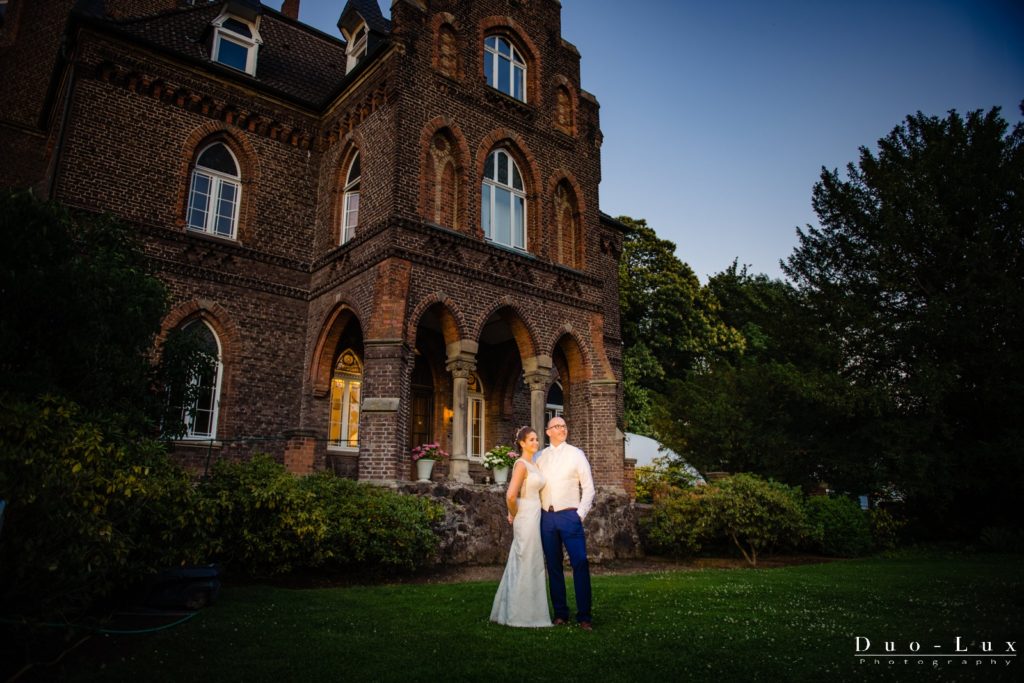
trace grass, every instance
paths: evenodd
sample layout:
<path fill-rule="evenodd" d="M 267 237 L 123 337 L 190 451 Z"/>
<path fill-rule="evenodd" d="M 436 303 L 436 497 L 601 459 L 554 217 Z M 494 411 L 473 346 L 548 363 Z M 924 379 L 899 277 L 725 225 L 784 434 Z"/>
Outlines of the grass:
<path fill-rule="evenodd" d="M 958 635 L 964 643 L 991 640 L 999 653 L 1010 639 L 1023 651 L 1021 556 L 906 554 L 898 556 L 760 570 L 705 570 L 594 578 L 595 632 L 586 633 L 577 628 L 512 629 L 487 622 L 496 583 L 416 584 L 310 589 L 251 586 L 226 588 L 218 603 L 181 627 L 146 636 L 106 636 L 108 661 L 100 664 L 95 653 L 71 653 L 53 675 L 79 681 L 499 681 L 528 680 L 587 681 L 700 680 L 723 681 L 922 680 L 1019 680 L 1024 662 L 1011 663 L 942 658 L 936 669 L 930 656 L 877 664 L 854 657 L 854 636 L 868 637 L 876 650 L 890 639 L 905 653 L 910 641 L 920 641 L 923 654 L 939 643 L 949 653 Z"/>

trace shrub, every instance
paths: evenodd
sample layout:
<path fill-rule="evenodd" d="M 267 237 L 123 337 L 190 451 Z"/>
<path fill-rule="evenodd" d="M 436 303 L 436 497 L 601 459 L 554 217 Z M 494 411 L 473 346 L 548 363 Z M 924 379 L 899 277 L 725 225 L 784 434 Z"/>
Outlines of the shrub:
<path fill-rule="evenodd" d="M 650 465 L 636 467 L 636 493 L 637 501 L 643 503 L 652 503 L 658 497 L 682 490 L 691 488 L 694 484 L 696 477 L 681 460 L 664 456 L 654 458 Z"/>
<path fill-rule="evenodd" d="M 354 565 L 370 565 L 391 569 L 414 569 L 427 563 L 437 551 L 439 539 L 431 527 L 442 519 L 442 507 L 433 501 L 339 478 L 327 472 L 307 477 L 300 482 L 300 488 L 312 495 L 327 519 L 327 534 L 322 540 L 320 555 L 324 564 L 341 566 Z"/>
<path fill-rule="evenodd" d="M 315 505 L 315 496 L 299 487 L 299 480 L 266 454 L 256 454 L 247 462 L 218 461 L 212 469 L 210 477 L 199 489 L 206 522 L 212 526 L 213 549 L 218 559 L 236 571 L 255 576 L 284 574 L 297 566 L 315 566 L 323 560 L 318 551 L 327 533 L 327 520 L 324 511 Z"/>
<path fill-rule="evenodd" d="M 870 526 L 870 517 L 855 501 L 843 497 L 813 496 L 806 503 L 813 547 L 823 554 L 832 556 L 853 557 L 865 554 L 871 550 L 873 543 Z"/>
<path fill-rule="evenodd" d="M 803 540 L 807 532 L 806 516 L 801 505 L 802 495 L 799 490 L 773 481 L 767 481 L 751 474 L 737 474 L 722 480 L 707 488 L 704 497 L 706 508 L 717 533 L 722 534 L 736 546 L 751 565 L 756 566 L 758 555 L 762 552 L 784 545 L 795 546 Z"/>
<path fill-rule="evenodd" d="M 169 462 L 160 443 L 118 437 L 83 419 L 76 404 L 53 397 L 21 402 L 8 396 L 0 399 L 0 493 L 8 501 L 0 541 L 0 602 L 5 615 L 73 617 L 116 588 L 139 578 L 150 571 L 197 558 L 205 541 L 195 531 L 195 520 L 190 513 L 192 489 L 186 473 Z"/>
<path fill-rule="evenodd" d="M 906 521 L 895 516 L 886 509 L 875 507 L 870 509 L 869 524 L 874 547 L 881 550 L 891 550 L 896 549 L 901 531 L 906 525 Z"/>
<path fill-rule="evenodd" d="M 432 502 L 339 478 L 329 473 L 320 473 L 299 479 L 267 455 L 257 455 L 247 462 L 235 463 L 221 462 L 214 467 L 210 479 L 200 489 L 216 541 L 217 557 L 235 571 L 256 576 L 282 574 L 296 568 L 337 567 L 358 565 L 413 569 L 426 563 L 437 549 L 438 541 L 431 525 L 440 519 L 440 507 Z"/>
<path fill-rule="evenodd" d="M 1024 552 L 1024 531 L 1018 527 L 1002 526 L 990 526 L 982 529 L 979 535 L 979 540 L 983 548 L 989 551 L 1007 553 L 1019 553 Z"/>
<path fill-rule="evenodd" d="M 647 550 L 653 553 L 681 557 L 696 554 L 701 548 L 708 535 L 710 518 L 705 508 L 703 489 L 677 490 L 670 494 L 656 498 L 650 517 L 640 519 L 640 530 L 644 544 Z"/>

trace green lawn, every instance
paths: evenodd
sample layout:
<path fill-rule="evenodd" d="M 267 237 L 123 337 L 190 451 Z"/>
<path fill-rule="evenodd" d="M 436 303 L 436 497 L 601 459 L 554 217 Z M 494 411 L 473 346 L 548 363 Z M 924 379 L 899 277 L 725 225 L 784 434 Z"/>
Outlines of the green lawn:
<path fill-rule="evenodd" d="M 148 636 L 105 636 L 119 652 L 100 669 L 95 652 L 69 654 L 59 675 L 76 680 L 169 681 L 372 681 L 393 680 L 500 681 L 775 680 L 781 681 L 910 680 L 1021 680 L 1024 663 L 1010 658 L 969 659 L 942 657 L 936 669 L 928 652 L 951 652 L 957 635 L 977 649 L 983 640 L 993 641 L 993 653 L 1004 653 L 1006 639 L 1023 649 L 1024 571 L 1021 556 L 907 554 L 900 556 L 771 569 L 701 570 L 627 576 L 595 576 L 595 632 L 586 633 L 577 628 L 513 629 L 490 624 L 487 619 L 496 583 L 424 584 L 298 590 L 261 586 L 227 587 L 218 603 L 182 626 Z M 854 636 L 867 637 L 878 650 L 885 640 L 895 640 L 900 654 L 918 640 L 922 656 L 890 665 L 887 658 L 861 660 L 854 656 Z"/>

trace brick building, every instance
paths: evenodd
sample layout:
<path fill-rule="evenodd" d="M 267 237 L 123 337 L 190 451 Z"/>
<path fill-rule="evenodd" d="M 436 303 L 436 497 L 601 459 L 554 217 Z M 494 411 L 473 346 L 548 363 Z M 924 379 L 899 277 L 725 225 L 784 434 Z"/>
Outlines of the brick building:
<path fill-rule="evenodd" d="M 298 22 L 299 0 L 286 0 L 280 12 L 250 0 L 0 0 L 0 184 L 27 187 L 81 209 L 111 212 L 138 228 L 153 264 L 174 298 L 163 332 L 186 327 L 205 338 L 220 359 L 216 373 L 202 378 L 202 396 L 177 451 L 182 458 L 235 457 L 257 450 L 273 453 L 295 471 L 327 468 L 368 481 L 411 479 L 410 446 L 437 440 L 452 454 L 448 475 L 461 482 L 485 477 L 480 455 L 527 423 L 542 431 L 546 414 L 564 412 L 572 441 L 587 451 L 598 485 L 620 490 L 632 477 L 621 444 L 621 354 L 617 274 L 623 227 L 598 211 L 601 136 L 596 99 L 580 87 L 578 50 L 561 38 L 559 0 L 394 0 L 388 20 L 373 0 L 339 0 L 339 39 Z"/>

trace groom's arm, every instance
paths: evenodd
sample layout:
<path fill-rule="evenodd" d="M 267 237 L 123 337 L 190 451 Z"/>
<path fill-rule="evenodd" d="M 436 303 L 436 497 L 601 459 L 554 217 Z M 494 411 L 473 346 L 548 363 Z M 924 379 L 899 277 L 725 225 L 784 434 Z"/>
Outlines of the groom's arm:
<path fill-rule="evenodd" d="M 581 499 L 577 511 L 582 521 L 589 512 L 592 506 L 595 495 L 595 489 L 591 469 L 588 460 L 581 450 L 577 449 L 579 462 L 577 469 L 581 490 Z"/>

